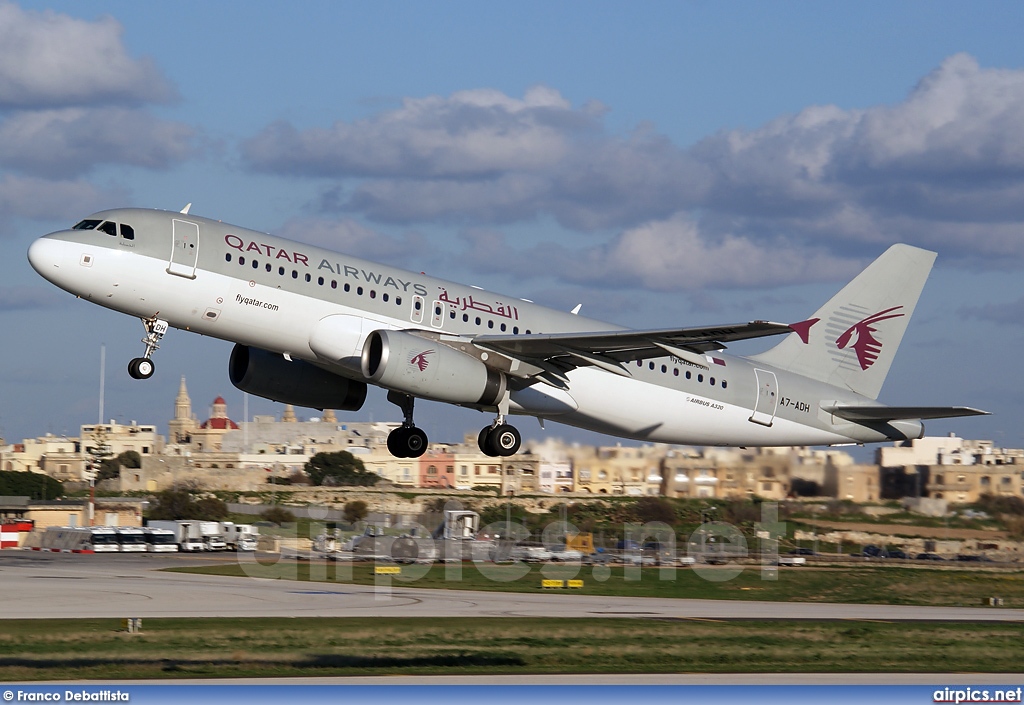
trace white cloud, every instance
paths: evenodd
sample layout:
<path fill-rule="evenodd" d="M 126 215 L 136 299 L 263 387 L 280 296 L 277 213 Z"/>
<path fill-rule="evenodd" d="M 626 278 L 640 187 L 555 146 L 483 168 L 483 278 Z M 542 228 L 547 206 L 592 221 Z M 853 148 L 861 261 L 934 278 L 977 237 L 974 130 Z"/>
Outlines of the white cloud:
<path fill-rule="evenodd" d="M 532 171 L 551 167 L 567 153 L 566 128 L 579 129 L 594 125 L 592 115 L 572 109 L 557 92 L 540 86 L 527 92 L 521 101 L 489 89 L 458 92 L 447 98 L 436 96 L 405 100 L 399 109 L 354 123 L 337 122 L 329 129 L 314 128 L 301 132 L 286 123 L 276 123 L 242 145 L 243 155 L 256 169 L 286 173 L 346 177 L 455 178 L 484 177 L 506 171 Z"/>
<path fill-rule="evenodd" d="M 196 136 L 195 130 L 183 124 L 163 121 L 144 111 L 120 108 L 66 108 L 58 110 L 21 112 L 0 123 L 0 164 L 24 172 L 55 177 L 80 174 L 100 163 L 117 163 L 156 169 L 164 168 L 193 154 L 192 144 Z"/>
<path fill-rule="evenodd" d="M 776 285 L 780 282 L 809 282 L 842 279 L 857 271 L 861 262 L 831 255 L 819 248 L 809 249 L 793 246 L 785 242 L 760 242 L 738 235 L 710 236 L 700 231 L 699 223 L 680 215 L 666 220 L 652 222 L 620 232 L 609 243 L 575 250 L 555 245 L 542 245 L 523 250 L 515 248 L 497 231 L 471 230 L 461 235 L 467 249 L 459 258 L 482 271 L 511 273 L 519 278 L 555 277 L 562 281 L 605 289 L 637 289 L 697 292 L 708 287 L 753 288 Z"/>
<path fill-rule="evenodd" d="M 134 104 L 169 100 L 175 93 L 166 80 L 149 60 L 130 58 L 122 41 L 122 26 L 110 16 L 91 22 L 50 11 L 40 12 L 26 11 L 9 2 L 0 2 L 0 108 L 37 108 L 82 105 Z"/>
<path fill-rule="evenodd" d="M 303 218 L 289 221 L 282 226 L 280 234 L 285 237 L 314 245 L 330 248 L 357 257 L 396 264 L 400 264 L 421 255 L 426 249 L 426 244 L 422 237 L 414 233 L 406 234 L 402 237 L 393 237 L 367 227 L 349 219 L 339 221 L 321 218 Z"/>
<path fill-rule="evenodd" d="M 69 226 L 84 214 L 127 201 L 127 195 L 119 190 L 103 190 L 85 181 L 51 180 L 0 175 L 0 235 L 4 232 L 12 218 L 23 218 L 37 220 L 66 220 Z"/>
<path fill-rule="evenodd" d="M 360 121 L 301 131 L 279 122 L 242 145 L 250 167 L 265 171 L 333 179 L 320 201 L 322 211 L 360 214 L 379 223 L 456 223 L 485 227 L 552 217 L 568 229 L 595 233 L 595 245 L 573 254 L 548 245 L 549 258 L 534 250 L 517 253 L 499 247 L 514 267 L 521 257 L 525 274 L 558 261 L 558 274 L 580 283 L 674 290 L 710 285 L 748 286 L 843 276 L 896 240 L 939 250 L 944 260 L 975 266 L 986 257 L 989 267 L 1024 267 L 1024 241 L 1019 227 L 1024 209 L 1024 70 L 982 68 L 973 57 L 960 53 L 945 60 L 897 103 L 849 110 L 823 104 L 777 118 L 755 130 L 724 130 L 683 149 L 646 124 L 625 135 L 610 134 L 602 123 L 603 105 L 574 107 L 554 89 L 540 87 L 517 99 L 491 89 L 405 100 L 401 106 Z M 493 235 L 470 230 L 469 261 L 486 269 Z"/>

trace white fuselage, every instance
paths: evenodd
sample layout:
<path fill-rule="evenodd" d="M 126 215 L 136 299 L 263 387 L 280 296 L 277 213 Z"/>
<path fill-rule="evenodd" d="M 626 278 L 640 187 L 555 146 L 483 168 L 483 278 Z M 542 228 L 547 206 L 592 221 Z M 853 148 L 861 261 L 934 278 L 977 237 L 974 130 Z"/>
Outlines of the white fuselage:
<path fill-rule="evenodd" d="M 378 265 L 371 273 L 356 259 L 353 266 L 332 263 L 343 255 L 235 227 L 227 237 L 215 229 L 215 222 L 156 211 L 125 211 L 125 218 L 138 223 L 143 216 L 197 220 L 210 235 L 201 241 L 202 254 L 183 264 L 158 253 L 173 248 L 168 234 L 149 234 L 137 223 L 138 239 L 129 243 L 91 231 L 62 231 L 35 241 L 29 252 L 31 263 L 44 277 L 76 296 L 141 319 L 157 315 L 174 327 L 286 355 L 324 366 L 326 361 L 311 345 L 323 320 L 330 316 L 350 316 L 362 325 L 348 362 L 333 360 L 337 373 L 360 380 L 357 362 L 363 341 L 371 331 L 417 329 L 468 341 L 475 335 L 531 328 L 535 332 L 614 330 L 616 326 L 545 308 L 532 303 Z M 736 446 L 818 445 L 886 440 L 884 433 L 834 418 L 820 409 L 821 403 L 857 399 L 855 394 L 779 370 L 760 370 L 777 381 L 769 409 L 759 397 L 758 366 L 748 359 L 715 352 L 704 368 L 672 356 L 626 364 L 633 377 L 619 376 L 591 366 L 568 371 L 568 390 L 540 383 L 512 393 L 509 412 L 532 415 L 617 436 L 654 442 Z M 248 254 L 237 243 L 257 243 L 249 257 L 258 261 L 258 269 L 236 262 Z M 316 282 L 326 270 L 314 268 L 315 261 L 330 262 L 328 278 L 338 284 Z M 486 309 L 475 300 L 491 300 Z"/>

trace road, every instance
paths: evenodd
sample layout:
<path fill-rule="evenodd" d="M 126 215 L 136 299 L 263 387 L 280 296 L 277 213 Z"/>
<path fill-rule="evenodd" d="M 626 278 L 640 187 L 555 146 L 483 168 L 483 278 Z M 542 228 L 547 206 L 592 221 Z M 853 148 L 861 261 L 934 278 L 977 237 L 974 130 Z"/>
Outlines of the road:
<path fill-rule="evenodd" d="M 0 618 L 157 617 L 575 617 L 694 619 L 816 619 L 986 621 L 1024 621 L 1024 610 L 980 607 L 941 607 L 676 599 L 590 596 L 539 591 L 535 594 L 419 589 L 399 583 L 389 589 L 340 583 L 298 582 L 160 572 L 159 568 L 231 560 L 223 555 L 217 558 L 170 555 L 92 555 L 5 551 L 0 554 L 0 582 L 3 586 Z"/>

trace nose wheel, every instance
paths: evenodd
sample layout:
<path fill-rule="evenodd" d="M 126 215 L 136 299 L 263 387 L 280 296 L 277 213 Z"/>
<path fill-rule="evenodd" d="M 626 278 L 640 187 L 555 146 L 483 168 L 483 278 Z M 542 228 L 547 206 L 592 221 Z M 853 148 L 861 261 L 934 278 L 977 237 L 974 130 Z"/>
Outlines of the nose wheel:
<path fill-rule="evenodd" d="M 145 351 L 142 357 L 132 359 L 128 366 L 128 374 L 135 379 L 149 379 L 155 373 L 155 366 L 151 358 L 154 351 L 159 348 L 159 343 L 169 327 L 167 322 L 157 318 L 155 314 L 152 318 L 141 319 L 147 334 L 142 340 L 145 346 Z"/>
<path fill-rule="evenodd" d="M 143 357 L 131 360 L 128 366 L 128 371 L 130 376 L 135 379 L 149 379 L 153 374 L 155 370 L 155 366 L 151 359 Z"/>

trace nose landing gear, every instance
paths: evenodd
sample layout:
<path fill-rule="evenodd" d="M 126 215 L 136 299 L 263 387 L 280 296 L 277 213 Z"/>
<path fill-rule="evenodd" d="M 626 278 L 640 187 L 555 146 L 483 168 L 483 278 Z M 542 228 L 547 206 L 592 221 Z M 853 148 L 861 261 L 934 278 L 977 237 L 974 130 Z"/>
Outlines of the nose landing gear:
<path fill-rule="evenodd" d="M 152 353 L 159 348 L 159 343 L 169 327 L 167 322 L 155 316 L 141 320 L 148 334 L 142 340 L 146 347 L 143 356 L 131 360 L 128 366 L 128 374 L 135 379 L 148 379 L 154 374 L 155 366 L 151 358 Z"/>

